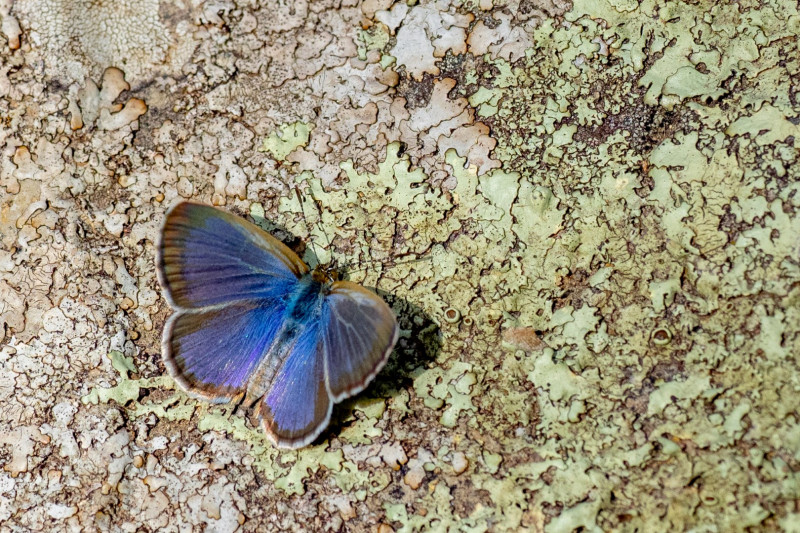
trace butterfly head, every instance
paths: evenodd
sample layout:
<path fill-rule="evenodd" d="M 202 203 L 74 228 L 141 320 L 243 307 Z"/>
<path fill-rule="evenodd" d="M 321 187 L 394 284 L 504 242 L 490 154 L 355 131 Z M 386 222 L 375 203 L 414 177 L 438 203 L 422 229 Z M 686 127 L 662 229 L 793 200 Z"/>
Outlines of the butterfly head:
<path fill-rule="evenodd" d="M 332 284 L 340 279 L 340 275 L 335 263 L 331 262 L 331 263 L 317 265 L 313 270 L 311 274 L 313 280 L 319 283 L 327 285 Z"/>

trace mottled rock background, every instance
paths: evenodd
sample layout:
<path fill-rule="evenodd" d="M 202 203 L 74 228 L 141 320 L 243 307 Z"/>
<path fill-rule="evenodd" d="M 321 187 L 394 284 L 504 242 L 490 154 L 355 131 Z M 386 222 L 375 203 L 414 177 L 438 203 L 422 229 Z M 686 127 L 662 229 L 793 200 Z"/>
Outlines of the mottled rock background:
<path fill-rule="evenodd" d="M 0 0 L 0 529 L 6 530 L 411 531 L 733 530 L 799 530 L 800 452 L 800 187 L 797 161 L 800 138 L 800 19 L 797 2 L 682 0 L 339 0 L 258 2 L 254 0 Z M 242 413 L 188 399 L 164 373 L 159 338 L 168 309 L 154 274 L 154 243 L 166 208 L 188 198 L 218 205 L 254 220 L 302 252 L 359 264 L 349 276 L 387 295 L 405 331 L 387 367 L 364 393 L 336 408 L 331 426 L 314 446 L 291 452 L 275 450 Z"/>

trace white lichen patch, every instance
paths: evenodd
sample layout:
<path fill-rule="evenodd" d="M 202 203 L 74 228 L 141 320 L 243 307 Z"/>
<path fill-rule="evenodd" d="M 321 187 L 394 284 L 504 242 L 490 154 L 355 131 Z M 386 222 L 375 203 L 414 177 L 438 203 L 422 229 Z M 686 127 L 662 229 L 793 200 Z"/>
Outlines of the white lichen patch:
<path fill-rule="evenodd" d="M 466 51 L 466 30 L 473 19 L 472 15 L 462 15 L 446 2 L 433 2 L 419 5 L 409 8 L 405 3 L 399 2 L 394 5 L 390 11 L 383 11 L 375 14 L 375 19 L 385 23 L 390 30 L 396 34 L 396 43 L 389 51 L 396 58 L 398 66 L 403 66 L 411 76 L 419 80 L 424 73 L 439 75 L 439 69 L 435 62 L 447 52 L 462 53 Z"/>
<path fill-rule="evenodd" d="M 0 32 L 5 35 L 9 50 L 17 50 L 20 46 L 20 37 L 22 33 L 18 20 L 10 13 L 12 4 L 12 0 L 3 0 L 0 4 Z"/>
<path fill-rule="evenodd" d="M 117 130 L 137 120 L 147 109 L 145 102 L 137 98 L 131 98 L 124 104 L 114 102 L 122 92 L 130 89 L 130 85 L 125 80 L 124 73 L 116 67 L 109 67 L 104 72 L 100 89 L 92 80 L 87 80 L 85 86 L 74 91 L 76 93 L 70 103 L 70 126 L 72 130 L 78 130 L 87 125 L 94 125 L 103 130 Z"/>
<path fill-rule="evenodd" d="M 139 81 L 146 78 L 147 69 L 163 63 L 167 58 L 170 36 L 160 16 L 160 0 L 147 0 L 132 2 L 123 2 L 87 0 L 21 0 L 15 4 L 15 12 L 31 31 L 33 44 L 43 48 L 46 53 L 46 67 L 51 74 L 70 81 L 81 81 L 84 77 L 96 75 L 97 70 L 113 66 L 124 69 L 130 78 Z"/>

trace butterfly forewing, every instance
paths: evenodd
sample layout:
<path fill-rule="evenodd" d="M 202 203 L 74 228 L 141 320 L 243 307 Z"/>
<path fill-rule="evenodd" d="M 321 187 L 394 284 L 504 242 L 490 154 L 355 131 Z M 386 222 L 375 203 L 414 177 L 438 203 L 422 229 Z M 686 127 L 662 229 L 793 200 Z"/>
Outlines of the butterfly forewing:
<path fill-rule="evenodd" d="M 298 277 L 308 272 L 308 267 L 286 246 L 253 224 L 241 218 L 209 206 L 184 202 L 177 205 L 167 214 L 159 247 L 159 277 L 174 307 L 192 309 L 230 303 L 234 301 L 283 298 L 292 288 Z"/>

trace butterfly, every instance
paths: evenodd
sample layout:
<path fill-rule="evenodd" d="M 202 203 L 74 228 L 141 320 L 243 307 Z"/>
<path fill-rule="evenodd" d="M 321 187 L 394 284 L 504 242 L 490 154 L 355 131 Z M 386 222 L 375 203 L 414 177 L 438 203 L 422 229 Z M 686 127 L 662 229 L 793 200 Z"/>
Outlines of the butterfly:
<path fill-rule="evenodd" d="M 268 436 L 278 447 L 297 448 L 313 442 L 329 423 L 333 405 L 363 390 L 385 364 L 398 338 L 399 330 L 394 312 L 379 296 L 356 283 L 340 280 L 332 268 L 319 266 L 311 270 L 291 249 L 252 223 L 220 209 L 198 203 L 182 202 L 170 209 L 165 218 L 157 250 L 157 274 L 167 300 L 174 309 L 163 329 L 162 352 L 167 371 L 188 394 L 217 403 L 243 400 L 257 406 L 256 411 Z"/>

